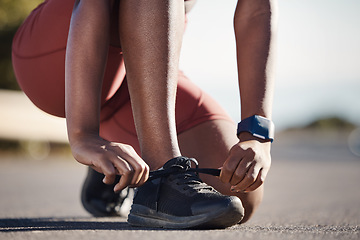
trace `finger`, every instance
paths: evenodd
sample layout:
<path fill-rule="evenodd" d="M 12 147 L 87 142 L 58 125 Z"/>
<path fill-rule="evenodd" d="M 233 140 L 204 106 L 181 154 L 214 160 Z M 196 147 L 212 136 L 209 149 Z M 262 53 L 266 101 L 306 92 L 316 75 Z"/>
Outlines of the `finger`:
<path fill-rule="evenodd" d="M 130 164 L 125 160 L 118 156 L 116 156 L 116 160 L 113 163 L 121 176 L 119 183 L 116 184 L 114 188 L 115 193 L 116 192 L 120 191 L 126 187 L 131 184 L 131 180 L 132 180 L 134 174 L 134 170 Z"/>
<path fill-rule="evenodd" d="M 228 157 L 225 161 L 224 164 L 221 169 L 220 176 L 220 180 L 224 183 L 229 183 L 233 175 L 234 171 L 237 167 L 239 163 L 241 160 L 242 156 L 237 154 L 233 154 L 234 150 L 235 152 L 234 147 L 233 147 Z"/>
<path fill-rule="evenodd" d="M 131 185 L 130 187 L 137 187 L 142 185 L 147 181 L 149 177 L 149 173 L 150 171 L 148 166 L 146 165 L 144 172 L 142 173 L 141 177 L 137 183 Z"/>
<path fill-rule="evenodd" d="M 119 182 L 114 186 L 114 192 L 119 192 L 125 188 L 130 185 L 131 178 L 129 173 L 122 175 Z"/>
<path fill-rule="evenodd" d="M 258 170 L 257 167 L 258 166 L 254 160 L 255 154 L 255 152 L 251 149 L 249 148 L 245 150 L 245 155 L 241 161 L 241 162 L 238 167 L 235 171 L 234 175 L 230 183 L 231 183 L 232 187 L 231 190 L 242 191 L 242 187 L 247 186 L 249 186 L 245 184 L 252 184 L 256 179 Z M 255 169 L 255 174 L 254 172 Z"/>
<path fill-rule="evenodd" d="M 121 159 L 116 163 L 119 165 L 119 169 L 121 177 L 119 181 L 114 187 L 114 191 L 117 192 L 121 191 L 122 190 L 128 186 L 131 185 L 132 175 L 133 177 L 134 172 L 133 168 L 129 165 L 127 161 Z M 121 161 L 124 164 L 120 164 Z"/>
<path fill-rule="evenodd" d="M 142 177 L 139 182 L 135 185 L 133 186 L 135 187 L 143 185 L 148 179 L 149 177 L 150 168 L 146 165 L 146 168 L 142 176 Z"/>
<path fill-rule="evenodd" d="M 113 165 L 109 160 L 107 155 L 105 153 L 104 155 L 98 158 L 96 162 L 95 160 L 92 164 L 93 168 L 99 171 L 105 175 L 103 182 L 106 184 L 112 184 L 115 180 L 116 175 L 116 171 Z"/>
<path fill-rule="evenodd" d="M 134 172 L 131 180 L 131 184 L 134 185 L 138 185 L 143 178 L 145 173 L 149 171 L 145 170 L 149 168 L 148 167 L 145 163 L 145 162 L 138 160 L 140 159 L 129 158 L 128 162 L 130 163 L 134 170 Z"/>
<path fill-rule="evenodd" d="M 257 166 L 257 164 L 253 164 L 255 165 L 252 165 L 247 173 L 241 182 L 236 185 L 231 187 L 231 190 L 236 192 L 241 191 L 243 191 L 255 182 L 259 174 L 260 169 Z"/>
<path fill-rule="evenodd" d="M 263 184 L 263 181 L 262 181 L 260 176 L 258 176 L 257 180 L 243 191 L 246 192 L 250 192 L 255 190 Z"/>
<path fill-rule="evenodd" d="M 133 148 L 129 145 L 121 144 L 123 145 L 116 145 L 115 150 L 121 158 L 122 159 L 128 162 L 131 166 L 133 170 L 132 178 L 130 182 L 131 185 L 138 185 L 143 178 L 144 174 L 149 171 L 149 168 L 147 164 L 140 157 Z"/>
<path fill-rule="evenodd" d="M 253 191 L 257 189 L 259 187 L 264 183 L 267 173 L 268 172 L 263 169 L 261 169 L 258 176 L 257 180 L 251 185 L 247 188 L 246 187 L 245 192 L 248 192 Z"/>
<path fill-rule="evenodd" d="M 230 184 L 233 186 L 239 184 L 244 178 L 246 174 L 249 170 L 250 169 L 252 164 L 252 160 L 248 161 L 247 159 L 242 159 L 240 163 L 237 167 L 230 181 Z"/>

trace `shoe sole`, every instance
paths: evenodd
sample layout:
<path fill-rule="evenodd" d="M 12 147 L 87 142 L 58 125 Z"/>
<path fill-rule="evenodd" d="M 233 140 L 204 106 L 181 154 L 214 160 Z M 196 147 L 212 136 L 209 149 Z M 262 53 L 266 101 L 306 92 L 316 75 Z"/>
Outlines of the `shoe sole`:
<path fill-rule="evenodd" d="M 244 215 L 244 210 L 242 206 L 241 201 L 237 197 L 233 197 L 229 203 L 226 207 L 222 208 L 215 209 L 209 213 L 199 215 L 182 217 L 184 216 L 176 216 L 165 214 L 144 206 L 143 205 L 133 204 L 129 215 L 127 220 L 130 225 L 140 227 L 160 228 L 177 229 L 223 229 L 234 225 L 240 222 Z"/>

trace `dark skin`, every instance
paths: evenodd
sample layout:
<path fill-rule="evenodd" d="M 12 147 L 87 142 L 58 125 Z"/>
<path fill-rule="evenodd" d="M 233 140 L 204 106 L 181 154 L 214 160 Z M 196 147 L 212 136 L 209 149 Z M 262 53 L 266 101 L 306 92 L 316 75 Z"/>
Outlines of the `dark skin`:
<path fill-rule="evenodd" d="M 66 57 L 66 114 L 70 144 L 73 154 L 77 161 L 105 174 L 104 183 L 113 184 L 116 174 L 123 175 L 113 190 L 118 191 L 127 186 L 140 186 L 147 180 L 150 169 L 158 169 L 169 159 L 182 155 L 198 158 L 202 167 L 222 167 L 220 179 L 204 177 L 205 181 L 224 193 L 238 196 L 243 202 L 245 209 L 245 221 L 250 217 L 262 198 L 264 181 L 271 164 L 270 143 L 254 137 L 247 133 L 240 134 L 236 139 L 234 126 L 226 121 L 218 120 L 202 124 L 177 136 L 175 121 L 175 102 L 178 67 L 185 17 L 183 0 L 152 0 L 146 1 L 120 0 L 120 9 L 114 9 L 114 0 L 78 0 L 75 5 L 71 21 Z M 273 21 L 275 1 L 265 0 L 239 0 L 235 11 L 234 22 L 237 50 L 238 73 L 242 107 L 241 111 L 242 119 L 255 114 L 271 118 L 273 79 L 272 69 L 273 61 Z M 124 56 L 128 83 L 135 123 L 141 150 L 141 158 L 131 146 L 121 143 L 110 142 L 99 137 L 100 96 L 109 43 L 122 46 Z M 204 150 L 201 145 L 195 149 L 194 138 L 204 141 Z M 119 11 L 117 24 L 112 24 L 114 11 Z M 207 148 L 206 143 L 218 146 L 216 153 Z M 221 137 L 215 140 L 209 135 L 212 130 Z"/>

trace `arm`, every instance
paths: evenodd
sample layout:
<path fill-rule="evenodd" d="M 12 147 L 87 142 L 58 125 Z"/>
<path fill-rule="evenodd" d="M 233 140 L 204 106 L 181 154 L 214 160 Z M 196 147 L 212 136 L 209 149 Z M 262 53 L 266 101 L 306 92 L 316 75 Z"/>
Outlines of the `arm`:
<path fill-rule="evenodd" d="M 148 168 L 144 161 L 140 158 L 130 146 L 109 142 L 99 137 L 100 94 L 101 95 L 102 80 L 106 63 L 110 31 L 110 13 L 111 5 L 110 1 L 86 0 L 77 0 L 75 4 L 72 16 L 67 46 L 65 72 L 66 91 L 66 115 L 69 140 L 73 154 L 77 161 L 84 164 L 92 167 L 96 170 L 105 174 L 104 182 L 110 184 L 114 181 L 116 173 L 122 175 L 119 184 L 115 186 L 115 190 L 119 190 L 130 184 L 135 185 L 143 183 L 147 178 Z"/>
<path fill-rule="evenodd" d="M 244 119 L 256 114 L 271 118 L 273 92 L 274 76 L 273 72 L 274 64 L 274 43 L 275 25 L 274 20 L 275 16 L 274 7 L 275 1 L 271 0 L 239 0 L 235 13 L 234 20 L 234 24 L 237 52 L 238 77 L 241 99 L 241 118 Z"/>
<path fill-rule="evenodd" d="M 241 118 L 244 119 L 253 115 L 260 115 L 267 118 L 271 118 L 273 92 L 273 81 L 274 83 L 273 69 L 274 55 L 273 50 L 275 26 L 274 22 L 275 14 L 275 1 L 271 0 L 239 0 L 236 9 L 234 19 L 234 27 L 236 40 L 237 52 L 238 76 L 241 100 Z M 242 132 L 239 136 L 240 141 L 231 150 L 224 164 L 221 176 L 222 182 L 229 182 L 232 186 L 232 191 L 252 191 L 261 186 L 264 181 L 271 164 L 270 149 L 270 142 L 259 139 L 246 132 Z"/>

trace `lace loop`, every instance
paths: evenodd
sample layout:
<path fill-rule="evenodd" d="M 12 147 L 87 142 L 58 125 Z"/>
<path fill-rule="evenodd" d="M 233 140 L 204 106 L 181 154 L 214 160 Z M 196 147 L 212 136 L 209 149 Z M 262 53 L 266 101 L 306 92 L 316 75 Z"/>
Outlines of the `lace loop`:
<path fill-rule="evenodd" d="M 149 181 L 150 181 L 157 178 L 168 176 L 172 174 L 175 174 L 187 172 L 192 172 L 197 174 L 200 173 L 206 174 L 214 176 L 220 176 L 221 169 L 205 168 L 198 168 L 198 165 L 196 161 L 196 168 L 185 167 L 181 165 L 174 165 L 169 168 L 165 169 L 161 169 L 153 171 L 150 171 L 149 176 Z"/>

